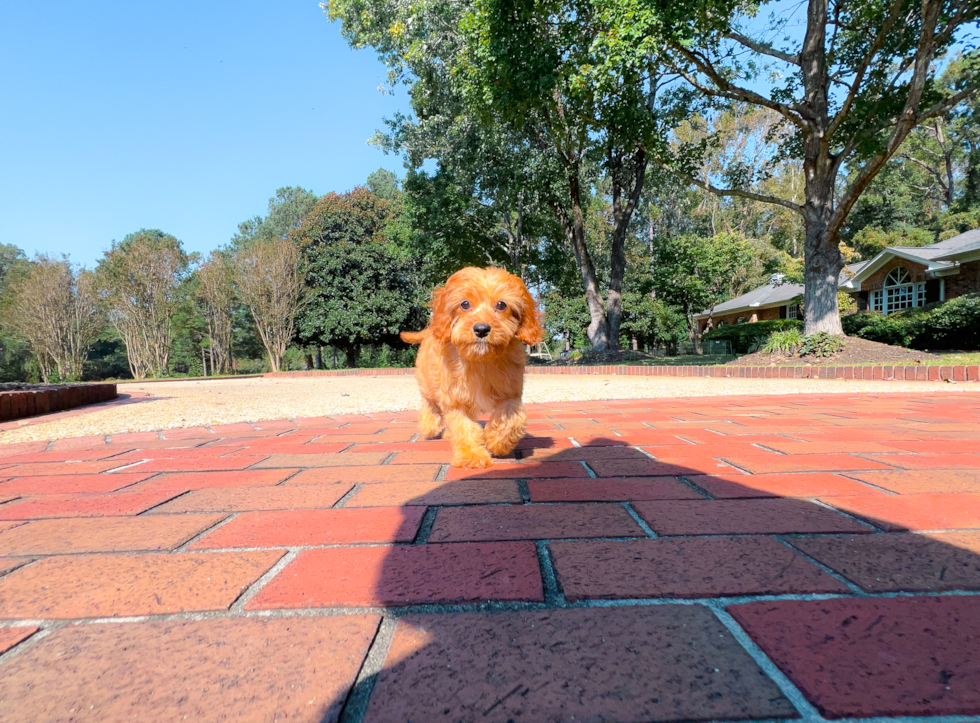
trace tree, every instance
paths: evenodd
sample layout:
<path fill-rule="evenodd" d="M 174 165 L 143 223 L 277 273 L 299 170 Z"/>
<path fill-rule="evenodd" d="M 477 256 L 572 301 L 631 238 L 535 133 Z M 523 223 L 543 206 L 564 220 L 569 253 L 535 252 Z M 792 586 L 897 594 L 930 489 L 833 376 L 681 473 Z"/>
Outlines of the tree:
<path fill-rule="evenodd" d="M 303 305 L 305 294 L 304 273 L 300 249 L 291 238 L 256 239 L 241 245 L 232 256 L 236 291 L 239 299 L 248 306 L 269 360 L 271 371 L 279 372 L 287 348 L 294 335 L 297 314 Z"/>
<path fill-rule="evenodd" d="M 141 230 L 128 236 L 120 243 L 115 242 L 99 262 L 96 270 L 97 284 L 108 311 L 108 318 L 125 344 L 131 372 L 136 379 L 142 379 L 151 374 L 160 377 L 168 375 L 170 354 L 174 331 L 173 320 L 185 298 L 183 285 L 189 269 L 190 260 L 177 238 L 158 230 Z"/>
<path fill-rule="evenodd" d="M 268 201 L 268 213 L 266 217 L 257 216 L 239 224 L 239 232 L 233 237 L 231 243 L 233 249 L 257 240 L 284 239 L 301 227 L 304 219 L 319 199 L 314 192 L 298 187 L 284 187 L 277 189 L 276 195 Z"/>
<path fill-rule="evenodd" d="M 623 331 L 642 345 L 661 349 L 668 355 L 676 352 L 678 346 L 688 335 L 686 317 L 676 308 L 670 306 L 660 299 L 649 295 L 626 291 L 624 295 L 624 316 Z"/>
<path fill-rule="evenodd" d="M 592 319 L 584 295 L 566 296 L 556 289 L 547 291 L 542 297 L 543 315 L 543 325 L 551 338 L 558 337 L 564 340 L 572 348 L 579 348 L 588 342 L 587 329 Z"/>
<path fill-rule="evenodd" d="M 697 343 L 697 324 L 693 317 L 720 302 L 742 293 L 749 279 L 745 270 L 751 267 L 753 260 L 751 244 L 734 235 L 722 234 L 717 236 L 704 238 L 690 235 L 663 238 L 655 249 L 654 284 L 658 297 L 680 308 L 687 319 L 691 339 Z"/>
<path fill-rule="evenodd" d="M 685 148 L 667 163 L 690 182 L 717 195 L 742 198 L 778 205 L 802 216 L 805 228 L 805 332 L 842 334 L 837 304 L 837 280 L 844 263 L 839 246 L 841 230 L 850 211 L 890 158 L 894 157 L 915 127 L 942 116 L 975 93 L 980 81 L 976 52 L 965 61 L 962 74 L 946 87 L 936 82 L 940 59 L 956 44 L 960 30 L 978 19 L 980 5 L 969 0 L 807 0 L 804 32 L 798 39 L 785 38 L 780 47 L 766 39 L 775 28 L 750 29 L 756 5 L 746 14 L 733 14 L 734 5 L 723 1 L 700 26 L 697 36 L 688 41 L 667 37 L 672 52 L 666 66 L 685 80 L 690 89 L 722 107 L 734 102 L 766 108 L 780 115 L 790 132 L 778 143 L 780 154 L 801 158 L 805 177 L 803 202 L 746 188 L 736 178 L 703 180 L 691 174 L 697 149 Z M 753 82 L 764 74 L 774 79 L 768 92 Z"/>
<path fill-rule="evenodd" d="M 67 258 L 57 259 L 39 255 L 20 273 L 15 274 L 6 292 L 10 296 L 6 306 L 5 321 L 10 328 L 27 342 L 36 358 L 44 381 L 50 382 L 56 369 L 59 381 L 77 381 L 81 379 L 83 366 L 89 350 L 102 331 L 104 323 L 99 310 L 99 299 L 91 272 L 79 269 L 68 262 Z"/>
<path fill-rule="evenodd" d="M 559 223 L 569 252 L 575 259 L 590 312 L 589 338 L 594 348 L 616 347 L 622 314 L 621 293 L 626 264 L 626 238 L 642 185 L 657 124 L 650 111 L 655 88 L 655 48 L 649 41 L 634 55 L 621 54 L 613 38 L 618 23 L 634 22 L 638 11 L 630 2 L 546 2 L 542 0 L 481 0 L 452 4 L 420 4 L 399 0 L 335 0 L 329 4 L 329 17 L 343 21 L 343 33 L 354 46 L 373 45 L 391 70 L 389 80 L 411 82 L 416 124 L 396 117 L 393 147 L 406 149 L 413 165 L 416 157 L 446 159 L 459 154 L 479 161 L 465 166 L 482 169 L 472 186 L 454 166 L 450 175 L 462 189 L 474 188 L 474 198 L 493 205 L 496 218 L 509 219 L 513 230 L 522 205 L 536 195 Z M 611 219 L 607 285 L 604 290 L 587 239 L 587 207 L 600 179 L 606 180 Z M 645 8 L 638 13 L 645 18 L 658 13 Z M 519 248 L 522 234 L 513 233 Z"/>
<path fill-rule="evenodd" d="M 396 174 L 384 168 L 380 168 L 368 175 L 366 182 L 366 187 L 380 199 L 389 201 L 395 199 L 399 193 L 399 183 Z"/>
<path fill-rule="evenodd" d="M 236 299 L 232 273 L 228 256 L 220 251 L 216 250 L 197 269 L 197 284 L 196 293 L 207 328 L 207 335 L 212 375 L 226 373 L 230 365 L 232 332 L 232 317 Z"/>
<path fill-rule="evenodd" d="M 334 346 L 344 351 L 346 366 L 353 367 L 363 345 L 374 344 L 403 345 L 397 338 L 401 330 L 419 328 L 425 324 L 423 292 L 414 263 L 400 249 L 391 234 L 399 229 L 397 203 L 379 198 L 367 188 L 357 188 L 345 194 L 329 193 L 319 201 L 296 236 L 302 247 L 306 263 L 309 297 L 298 325 L 298 337 L 303 343 Z"/>

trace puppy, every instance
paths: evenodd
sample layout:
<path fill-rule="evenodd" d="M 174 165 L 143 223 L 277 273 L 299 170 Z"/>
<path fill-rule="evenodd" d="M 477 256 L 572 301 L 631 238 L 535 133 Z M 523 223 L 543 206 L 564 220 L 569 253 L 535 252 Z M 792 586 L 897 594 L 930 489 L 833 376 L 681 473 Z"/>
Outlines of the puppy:
<path fill-rule="evenodd" d="M 491 455 L 503 456 L 512 451 L 526 431 L 526 412 L 521 400 L 525 362 L 524 346 L 539 342 L 542 336 L 539 315 L 532 297 L 521 279 L 501 269 L 468 267 L 457 272 L 432 293 L 432 317 L 428 327 L 420 332 L 402 332 L 401 337 L 406 343 L 421 343 L 416 364 L 416 375 L 423 401 L 419 429 L 424 437 L 435 437 L 446 427 L 453 449 L 452 466 L 484 469 L 492 464 Z M 484 430 L 474 419 L 481 413 L 490 413 L 490 418 Z"/>

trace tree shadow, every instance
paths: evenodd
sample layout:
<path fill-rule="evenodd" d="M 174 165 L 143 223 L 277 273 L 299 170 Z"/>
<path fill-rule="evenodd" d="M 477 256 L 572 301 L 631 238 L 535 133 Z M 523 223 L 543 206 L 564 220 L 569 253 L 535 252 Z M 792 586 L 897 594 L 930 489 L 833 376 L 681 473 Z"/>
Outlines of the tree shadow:
<path fill-rule="evenodd" d="M 391 547 L 374 581 L 371 609 L 382 608 L 384 618 L 369 656 L 348 696 L 331 706 L 323 721 L 529 721 L 694 720 L 797 717 L 797 710 L 771 678 L 786 674 L 820 713 L 829 717 L 882 715 L 883 706 L 894 705 L 893 715 L 968 714 L 980 711 L 974 661 L 948 640 L 950 629 L 936 633 L 928 655 L 911 658 L 901 644 L 902 613 L 874 606 L 900 605 L 905 594 L 980 591 L 980 533 L 912 534 L 900 521 L 849 507 L 845 496 L 895 494 L 852 476 L 815 472 L 752 474 L 710 458 L 683 457 L 693 446 L 647 454 L 614 437 L 591 437 L 587 446 L 567 446 L 564 439 L 528 435 L 517 450 L 518 462 L 501 461 L 489 470 L 457 471 L 404 504 L 406 520 L 418 518 L 413 508 L 426 507 L 414 541 Z M 894 692 L 906 674 L 926 693 L 918 701 Z M 744 628 L 783 672 L 759 666 L 749 653 L 762 657 Z M 788 606 L 803 606 L 818 620 L 807 627 Z M 866 655 L 891 657 L 884 672 L 874 670 Z M 829 667 L 816 681 L 808 672 L 808 658 Z M 472 502 L 480 484 L 493 491 L 480 505 Z M 875 639 L 875 620 L 887 619 L 891 627 Z M 853 685 L 859 693 L 843 703 L 839 689 Z M 847 632 L 851 620 L 865 624 L 860 632 Z M 798 636 L 793 645 L 781 644 L 779 635 Z M 754 452 L 780 454 L 745 445 Z M 834 505 L 816 500 L 834 496 Z"/>

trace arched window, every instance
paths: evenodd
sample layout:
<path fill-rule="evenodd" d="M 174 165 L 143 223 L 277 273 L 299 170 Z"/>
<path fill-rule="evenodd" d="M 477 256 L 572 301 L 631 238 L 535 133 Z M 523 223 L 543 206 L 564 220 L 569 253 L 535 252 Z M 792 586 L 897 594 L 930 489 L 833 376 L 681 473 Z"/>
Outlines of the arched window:
<path fill-rule="evenodd" d="M 912 278 L 908 270 L 903 267 L 896 267 L 887 274 L 882 289 L 870 292 L 870 306 L 871 310 L 888 314 L 907 308 L 922 306 L 925 302 L 925 283 L 912 283 Z"/>

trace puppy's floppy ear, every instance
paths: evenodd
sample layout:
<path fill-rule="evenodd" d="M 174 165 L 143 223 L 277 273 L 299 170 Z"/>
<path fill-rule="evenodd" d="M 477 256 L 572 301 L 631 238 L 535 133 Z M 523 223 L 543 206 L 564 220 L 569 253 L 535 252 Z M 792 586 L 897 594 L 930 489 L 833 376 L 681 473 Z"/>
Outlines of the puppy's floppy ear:
<path fill-rule="evenodd" d="M 433 336 L 444 343 L 450 341 L 452 319 L 446 306 L 446 301 L 447 289 L 444 285 L 433 290 L 432 295 L 432 318 L 429 327 Z"/>
<path fill-rule="evenodd" d="M 537 309 L 533 298 L 523 282 L 519 282 L 522 288 L 523 304 L 523 311 L 520 325 L 517 331 L 516 335 L 519 340 L 528 345 L 532 345 L 541 341 L 543 336 L 543 330 L 540 323 L 540 313 Z"/>

